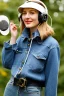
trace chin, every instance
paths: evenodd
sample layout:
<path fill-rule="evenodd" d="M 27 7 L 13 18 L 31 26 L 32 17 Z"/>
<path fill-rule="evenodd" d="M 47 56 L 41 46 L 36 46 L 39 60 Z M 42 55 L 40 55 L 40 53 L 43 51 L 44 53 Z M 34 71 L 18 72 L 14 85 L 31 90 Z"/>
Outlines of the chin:
<path fill-rule="evenodd" d="M 25 24 L 26 28 L 30 28 L 35 27 L 31 24 Z"/>
<path fill-rule="evenodd" d="M 26 26 L 26 28 L 32 28 L 32 26 Z"/>

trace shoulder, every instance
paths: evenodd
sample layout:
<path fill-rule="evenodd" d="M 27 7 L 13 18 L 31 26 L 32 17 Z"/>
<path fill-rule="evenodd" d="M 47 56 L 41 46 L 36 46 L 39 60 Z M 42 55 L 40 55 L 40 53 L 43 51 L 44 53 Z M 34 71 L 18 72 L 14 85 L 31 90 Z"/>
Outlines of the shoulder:
<path fill-rule="evenodd" d="M 59 47 L 59 43 L 58 42 L 54 37 L 50 36 L 48 37 L 44 40 L 44 44 L 50 47 L 50 48 Z"/>

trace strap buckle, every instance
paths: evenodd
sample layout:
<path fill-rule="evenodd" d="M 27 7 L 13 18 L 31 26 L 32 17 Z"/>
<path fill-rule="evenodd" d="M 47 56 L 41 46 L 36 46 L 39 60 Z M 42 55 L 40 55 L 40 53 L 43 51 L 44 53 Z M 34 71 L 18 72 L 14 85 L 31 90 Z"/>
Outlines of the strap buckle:
<path fill-rule="evenodd" d="M 25 78 L 21 78 L 17 79 L 19 78 L 14 78 L 14 83 L 13 84 L 21 87 L 25 87 L 26 85 L 27 80 Z"/>

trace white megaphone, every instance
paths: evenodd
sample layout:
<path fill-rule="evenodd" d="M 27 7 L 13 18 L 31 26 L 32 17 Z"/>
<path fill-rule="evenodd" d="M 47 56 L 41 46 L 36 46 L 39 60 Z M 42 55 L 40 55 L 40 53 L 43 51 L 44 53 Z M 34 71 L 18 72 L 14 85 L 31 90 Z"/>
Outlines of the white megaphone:
<path fill-rule="evenodd" d="M 4 15 L 0 15 L 0 33 L 3 35 L 8 35 L 9 31 L 9 21 L 8 17 Z"/>

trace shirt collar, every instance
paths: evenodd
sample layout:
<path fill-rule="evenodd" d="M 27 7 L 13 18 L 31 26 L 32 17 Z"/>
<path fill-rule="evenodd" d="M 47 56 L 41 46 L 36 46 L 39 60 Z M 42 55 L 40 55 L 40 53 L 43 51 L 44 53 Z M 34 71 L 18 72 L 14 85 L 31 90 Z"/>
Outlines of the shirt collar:
<path fill-rule="evenodd" d="M 22 36 L 25 38 L 23 39 L 28 38 L 29 38 L 29 29 L 28 28 L 24 28 L 23 33 L 22 31 Z"/>
<path fill-rule="evenodd" d="M 28 28 L 24 28 L 24 29 L 22 33 L 23 40 L 29 39 L 30 33 Z M 36 31 L 32 33 L 33 39 L 35 39 L 39 42 L 41 42 L 40 34 L 38 30 L 36 30 Z"/>

